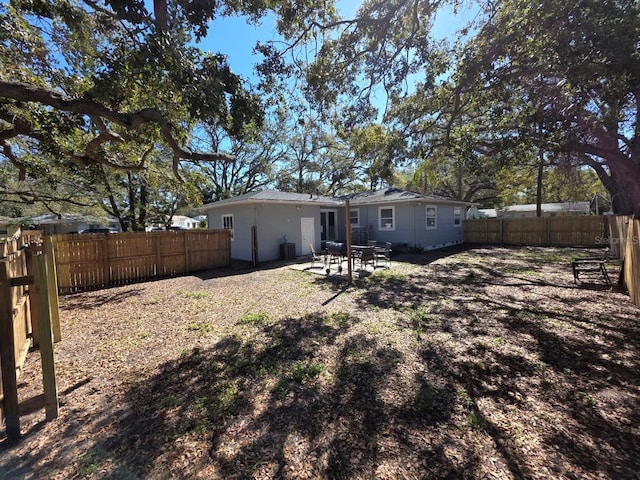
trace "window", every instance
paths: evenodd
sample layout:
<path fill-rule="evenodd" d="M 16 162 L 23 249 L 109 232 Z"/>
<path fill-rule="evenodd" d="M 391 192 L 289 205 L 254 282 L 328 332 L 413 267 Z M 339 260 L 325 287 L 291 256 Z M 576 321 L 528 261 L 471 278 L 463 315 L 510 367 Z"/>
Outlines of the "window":
<path fill-rule="evenodd" d="M 434 205 L 427 205 L 426 208 L 426 228 L 429 229 L 433 229 L 437 228 L 437 207 Z"/>
<path fill-rule="evenodd" d="M 394 207 L 379 207 L 379 230 L 395 230 L 394 215 Z"/>
<path fill-rule="evenodd" d="M 359 219 L 359 209 L 351 209 L 350 212 L 350 224 L 353 226 L 357 226 L 360 224 Z"/>
<path fill-rule="evenodd" d="M 230 230 L 231 236 L 231 240 L 234 240 L 234 225 L 233 214 L 225 214 L 227 215 L 222 215 L 222 225 L 223 229 Z"/>
<path fill-rule="evenodd" d="M 459 207 L 454 207 L 454 226 L 460 226 L 461 224 L 461 208 Z"/>

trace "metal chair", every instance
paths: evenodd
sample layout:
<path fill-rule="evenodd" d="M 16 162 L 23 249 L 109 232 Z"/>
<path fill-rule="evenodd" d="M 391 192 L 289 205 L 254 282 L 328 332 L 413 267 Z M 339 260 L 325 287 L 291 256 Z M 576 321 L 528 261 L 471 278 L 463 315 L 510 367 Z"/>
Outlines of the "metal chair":
<path fill-rule="evenodd" d="M 388 268 L 391 268 L 391 248 L 392 244 L 390 242 L 386 242 L 383 250 L 377 250 L 375 254 L 376 267 L 380 261 L 382 261 L 388 264 Z"/>
<path fill-rule="evenodd" d="M 324 254 L 318 254 L 315 249 L 312 243 L 310 246 L 312 257 L 312 261 L 311 268 L 314 268 L 316 262 L 322 261 L 323 265 L 323 267 L 326 266 L 326 255 Z"/>
<path fill-rule="evenodd" d="M 375 251 L 375 247 L 371 246 L 361 248 L 358 252 L 356 259 L 360 264 L 360 268 L 366 269 L 366 265 L 370 263 L 375 270 L 375 264 L 376 258 Z"/>

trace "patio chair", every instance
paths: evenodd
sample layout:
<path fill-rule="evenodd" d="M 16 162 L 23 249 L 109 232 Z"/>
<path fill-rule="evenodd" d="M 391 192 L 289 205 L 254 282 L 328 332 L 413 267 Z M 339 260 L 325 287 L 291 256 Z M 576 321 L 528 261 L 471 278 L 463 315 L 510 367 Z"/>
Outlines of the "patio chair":
<path fill-rule="evenodd" d="M 376 258 L 375 253 L 375 247 L 370 246 L 359 249 L 355 258 L 360 264 L 360 269 L 366 269 L 367 264 L 371 264 L 374 269 L 375 267 L 375 262 Z"/>
<path fill-rule="evenodd" d="M 315 264 L 315 262 L 318 262 L 322 261 L 323 265 L 323 267 L 326 266 L 326 254 L 321 254 L 317 253 L 312 243 L 310 246 L 312 258 L 311 268 L 314 268 Z"/>
<path fill-rule="evenodd" d="M 386 241 L 384 249 L 377 249 L 375 255 L 376 267 L 380 261 L 387 263 L 389 269 L 391 266 L 391 248 L 392 244 Z"/>
<path fill-rule="evenodd" d="M 367 246 L 371 246 L 376 247 L 377 245 L 377 241 L 375 240 L 368 240 L 367 242 Z"/>

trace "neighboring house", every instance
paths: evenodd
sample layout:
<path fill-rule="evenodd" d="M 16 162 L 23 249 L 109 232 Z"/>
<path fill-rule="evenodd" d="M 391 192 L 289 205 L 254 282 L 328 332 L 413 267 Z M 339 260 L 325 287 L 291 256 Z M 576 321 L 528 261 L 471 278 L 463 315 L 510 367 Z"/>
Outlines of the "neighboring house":
<path fill-rule="evenodd" d="M 174 215 L 172 218 L 172 222 L 171 226 L 176 227 L 187 229 L 192 229 L 197 228 L 199 223 L 197 219 L 185 216 L 179 215 Z"/>
<path fill-rule="evenodd" d="M 585 201 L 581 202 L 545 203 L 541 204 L 542 217 L 572 215 L 570 216 L 583 215 L 589 215 L 590 211 L 590 201 Z M 517 205 L 507 206 L 498 210 L 497 216 L 500 218 L 519 218 L 536 217 L 537 209 L 536 204 L 528 204 L 524 205 Z"/>
<path fill-rule="evenodd" d="M 496 209 L 479 209 L 474 205 L 469 208 L 466 213 L 466 219 L 478 219 L 497 218 L 497 213 Z"/>
<path fill-rule="evenodd" d="M 462 224 L 466 208 L 471 204 L 439 197 L 394 189 L 372 192 L 365 192 L 338 198 L 266 190 L 247 194 L 205 205 L 199 209 L 207 213 L 209 228 L 216 229 L 222 228 L 230 230 L 232 235 L 231 258 L 250 261 L 267 261 L 311 254 L 310 244 L 317 249 L 322 248 L 327 241 L 344 241 L 346 237 L 346 220 L 345 201 L 349 200 L 349 223 L 351 227 L 353 244 L 366 244 L 366 240 L 375 240 L 381 244 L 386 242 L 429 250 L 463 242 Z"/>
<path fill-rule="evenodd" d="M 13 237 L 14 234 L 20 229 L 20 225 L 17 219 L 6 217 L 0 216 L 0 239 Z"/>
<path fill-rule="evenodd" d="M 77 214 L 66 214 L 56 215 L 50 214 L 31 218 L 33 223 L 44 235 L 78 233 L 84 230 L 112 226 L 119 230 L 116 225 L 115 221 L 110 221 L 105 218 L 99 218 L 87 215 Z"/>

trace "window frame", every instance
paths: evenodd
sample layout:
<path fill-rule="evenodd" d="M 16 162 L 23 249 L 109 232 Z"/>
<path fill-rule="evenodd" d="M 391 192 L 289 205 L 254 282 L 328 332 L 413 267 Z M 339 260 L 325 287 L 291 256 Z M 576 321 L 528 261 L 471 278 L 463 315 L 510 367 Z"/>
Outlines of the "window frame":
<path fill-rule="evenodd" d="M 378 231 L 395 231 L 395 206 L 379 206 L 378 209 Z M 382 212 L 384 210 L 391 210 L 391 227 L 386 227 L 382 225 L 382 219 L 383 221 Z M 383 218 L 388 218 L 387 216 Z"/>
<path fill-rule="evenodd" d="M 453 212 L 453 223 L 454 227 L 461 227 L 462 223 L 462 208 L 460 207 L 454 207 Z"/>
<path fill-rule="evenodd" d="M 349 214 L 350 212 L 350 216 L 349 221 L 351 226 L 360 226 L 360 209 L 358 208 L 351 208 Z M 352 215 L 355 211 L 356 217 L 356 221 L 355 223 L 352 221 L 353 217 Z"/>
<path fill-rule="evenodd" d="M 437 205 L 433 204 L 430 204 L 425 206 L 425 227 L 428 231 L 429 230 L 437 229 L 437 214 L 438 212 Z M 432 217 L 428 214 L 430 209 L 433 209 L 433 215 Z M 429 219 L 433 217 L 433 225 L 429 225 Z"/>
<path fill-rule="evenodd" d="M 221 221 L 222 229 L 231 231 L 231 241 L 234 241 L 235 233 L 234 228 L 235 230 L 235 227 L 234 214 L 230 213 L 232 214 L 222 214 L 221 217 Z M 226 225 L 225 221 L 226 217 L 231 219 L 231 228 L 230 228 Z"/>

